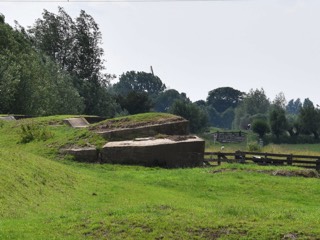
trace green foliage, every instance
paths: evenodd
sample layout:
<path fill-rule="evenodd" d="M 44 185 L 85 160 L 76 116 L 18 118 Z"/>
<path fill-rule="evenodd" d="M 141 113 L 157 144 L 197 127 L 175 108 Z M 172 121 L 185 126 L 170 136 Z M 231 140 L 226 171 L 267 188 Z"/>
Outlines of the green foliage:
<path fill-rule="evenodd" d="M 313 103 L 308 99 L 307 98 L 304 102 L 303 107 L 300 109 L 300 113 L 298 119 L 299 119 L 299 123 L 303 132 L 307 134 L 313 134 L 315 139 L 319 139 L 320 119 L 320 111 L 314 107 Z"/>
<path fill-rule="evenodd" d="M 270 113 L 270 120 L 269 118 L 272 133 L 278 138 L 282 134 L 288 129 L 288 123 L 286 118 L 285 111 L 284 109 L 278 106 L 274 106 Z"/>
<path fill-rule="evenodd" d="M 91 16 L 82 10 L 79 16 L 74 20 L 65 12 L 63 8 L 59 7 L 58 15 L 51 13 L 46 10 L 43 11 L 42 19 L 38 19 L 32 28 L 28 30 L 29 37 L 38 50 L 43 52 L 50 57 L 50 59 L 56 62 L 63 71 L 68 73 L 69 78 L 64 81 L 73 85 L 82 102 L 81 111 L 78 106 L 78 113 L 93 114 L 109 117 L 116 115 L 120 108 L 112 97 L 108 90 L 109 80 L 114 76 L 103 73 L 104 69 L 103 50 L 101 47 L 102 37 L 98 25 Z M 65 98 L 64 102 L 74 103 L 74 101 L 69 101 Z M 69 111 L 71 114 L 76 112 Z M 79 103 L 76 100 L 75 104 Z M 66 109 L 70 109 L 68 106 Z"/>
<path fill-rule="evenodd" d="M 1 62 L 0 71 L 0 112 L 5 113 L 10 113 L 36 115 L 42 115 L 71 113 L 78 113 L 82 111 L 83 107 L 83 103 L 77 91 L 73 86 L 71 76 L 64 71 L 48 57 L 40 53 L 35 51 L 30 42 L 22 32 L 14 31 L 8 24 L 0 24 L 0 58 Z"/>
<path fill-rule="evenodd" d="M 208 116 L 206 112 L 201 108 L 195 104 L 182 101 L 178 100 L 179 101 L 175 101 L 169 111 L 173 114 L 180 116 L 188 120 L 189 120 L 190 132 L 195 133 L 204 131 L 207 128 L 208 124 Z"/>
<path fill-rule="evenodd" d="M 242 129 L 246 127 L 249 123 L 253 123 L 250 121 L 250 117 L 259 114 L 267 114 L 269 110 L 270 104 L 270 102 L 265 93 L 263 89 L 257 89 L 255 90 L 251 89 L 249 93 L 245 96 L 243 100 L 236 109 L 235 112 L 235 118 L 233 123 L 233 127 L 237 129 L 239 128 Z"/>
<path fill-rule="evenodd" d="M 243 97 L 244 93 L 238 90 L 236 90 L 230 87 L 222 87 L 210 91 L 208 94 L 207 101 L 207 105 L 209 105 L 215 109 L 220 113 L 224 112 L 228 109 L 237 107 L 237 106 L 241 101 Z"/>
<path fill-rule="evenodd" d="M 167 112 L 176 100 L 187 101 L 185 102 L 190 102 L 185 93 L 179 93 L 177 90 L 173 89 L 169 89 L 165 91 L 158 94 L 158 95 L 154 100 L 154 110 L 158 112 Z"/>
<path fill-rule="evenodd" d="M 298 99 L 294 100 L 295 99 L 291 99 L 288 103 L 286 107 L 286 110 L 288 114 L 297 115 L 298 115 L 301 107 L 302 107 L 302 104 L 299 97 Z"/>
<path fill-rule="evenodd" d="M 165 84 L 163 84 L 160 78 L 150 73 L 142 72 L 129 71 L 127 72 L 122 74 L 119 79 L 119 82 L 115 84 L 113 86 L 115 93 L 119 94 L 124 95 L 128 94 L 133 91 L 140 93 L 146 92 L 147 94 L 151 96 L 155 96 L 160 93 L 164 91 L 166 88 Z"/>
<path fill-rule="evenodd" d="M 270 130 L 269 126 L 267 122 L 259 119 L 258 119 L 253 122 L 252 127 L 253 132 L 257 133 L 261 139 L 262 138 L 263 138 L 266 133 L 270 132 Z"/>
<path fill-rule="evenodd" d="M 20 140 L 21 143 L 28 143 L 34 141 L 45 141 L 53 137 L 53 133 L 50 131 L 44 126 L 39 125 L 34 123 L 26 123 L 28 124 L 23 124 L 21 125 Z"/>
<path fill-rule="evenodd" d="M 147 93 L 143 92 L 139 92 L 131 91 L 126 96 L 118 95 L 117 97 L 117 101 L 123 110 L 127 110 L 129 114 L 133 114 L 144 113 L 149 112 L 152 107 L 152 103 Z"/>
<path fill-rule="evenodd" d="M 262 149 L 260 145 L 256 142 L 250 142 L 249 144 L 248 142 L 247 149 L 248 151 L 255 152 L 261 152 Z"/>
<path fill-rule="evenodd" d="M 0 14 L 0 24 L 4 24 L 5 22 L 5 17 L 1 12 Z"/>

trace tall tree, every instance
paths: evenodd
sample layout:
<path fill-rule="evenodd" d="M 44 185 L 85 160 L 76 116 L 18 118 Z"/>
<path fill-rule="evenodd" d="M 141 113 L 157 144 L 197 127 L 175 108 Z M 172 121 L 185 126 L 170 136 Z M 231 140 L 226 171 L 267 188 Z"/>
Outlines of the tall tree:
<path fill-rule="evenodd" d="M 183 101 L 190 102 L 189 97 L 188 99 L 185 93 L 180 93 L 176 90 L 174 89 L 170 89 L 168 90 L 167 90 L 158 94 L 154 101 L 155 105 L 154 106 L 155 111 L 162 112 L 167 112 L 172 105 L 176 100 L 181 100 Z"/>
<path fill-rule="evenodd" d="M 268 116 L 268 112 L 270 107 L 270 102 L 266 95 L 264 91 L 264 89 L 257 89 L 255 90 L 251 89 L 247 95 L 246 93 L 246 95 L 241 103 L 236 109 L 235 112 L 235 117 L 234 122 L 233 124 L 234 128 L 244 128 L 246 127 L 248 123 L 252 123 L 253 122 L 247 120 L 250 119 L 254 119 L 253 116 L 258 115 L 260 119 L 262 114 Z"/>
<path fill-rule="evenodd" d="M 288 122 L 286 118 L 285 111 L 284 109 L 278 106 L 274 106 L 270 113 L 270 117 L 269 119 L 272 133 L 278 138 L 280 137 L 280 135 L 286 131 L 288 127 Z"/>
<path fill-rule="evenodd" d="M 144 92 L 148 93 L 149 96 L 154 97 L 164 91 L 166 88 L 165 84 L 162 82 L 160 78 L 150 73 L 142 72 L 129 71 L 125 73 L 124 73 L 120 76 L 119 81 L 118 83 L 114 84 L 114 91 L 118 94 L 127 94 L 132 91 L 140 92 Z"/>
<path fill-rule="evenodd" d="M 126 96 L 119 95 L 117 96 L 118 100 L 119 103 L 123 110 L 127 110 L 129 114 L 135 114 L 149 112 L 152 106 L 152 103 L 147 93 L 143 92 L 138 92 L 132 91 L 125 95 Z"/>
<path fill-rule="evenodd" d="M 283 92 L 281 92 L 275 96 L 275 98 L 272 103 L 273 105 L 279 107 L 279 108 L 284 109 L 286 108 L 287 102 L 285 96 Z"/>
<path fill-rule="evenodd" d="M 37 19 L 33 27 L 29 29 L 29 33 L 36 47 L 44 52 L 62 66 L 62 68 L 70 73 L 74 70 L 75 64 L 75 56 L 74 51 L 76 43 L 75 32 L 76 34 L 76 27 L 74 22 L 72 19 L 65 11 L 62 7 L 58 7 L 58 14 L 51 13 L 46 10 L 45 9 L 42 15 L 42 19 Z"/>
<path fill-rule="evenodd" d="M 225 111 L 230 107 L 235 108 L 241 101 L 244 95 L 244 93 L 238 90 L 234 89 L 230 87 L 222 87 L 210 91 L 208 94 L 207 100 L 207 104 L 212 106 L 214 108 L 219 112 L 221 113 Z"/>
<path fill-rule="evenodd" d="M 44 10 L 42 19 L 38 19 L 34 25 L 29 31 L 30 36 L 36 47 L 47 54 L 59 64 L 62 70 L 68 71 L 71 76 L 72 82 L 77 89 L 80 95 L 84 100 L 85 108 L 83 113 L 103 115 L 111 113 L 105 109 L 109 107 L 117 108 L 116 104 L 108 91 L 109 81 L 112 76 L 103 73 L 105 69 L 103 57 L 104 52 L 101 47 L 102 37 L 98 25 L 95 21 L 92 16 L 81 10 L 80 15 L 73 21 L 71 17 L 60 6 L 57 15 Z"/>
<path fill-rule="evenodd" d="M 80 95 L 84 97 L 85 105 L 85 113 L 90 114 L 99 114 L 99 109 L 97 107 L 100 98 L 99 91 L 99 87 L 107 87 L 108 81 L 108 77 L 101 72 L 104 70 L 102 55 L 103 57 L 103 49 L 100 47 L 102 39 L 102 36 L 98 26 L 93 17 L 88 14 L 82 9 L 78 18 L 76 18 L 76 32 L 75 36 L 76 42 L 75 50 L 76 58 L 75 74 L 79 80 Z"/>
<path fill-rule="evenodd" d="M 0 112 L 5 113 L 14 113 L 40 115 L 74 113 L 80 113 L 82 110 L 82 100 L 77 91 L 72 84 L 70 75 L 64 71 L 48 57 L 34 50 L 31 44 L 24 34 L 16 30 L 13 30 L 9 25 L 2 23 L 0 26 L 0 57 L 1 61 L 0 72 Z"/>
<path fill-rule="evenodd" d="M 266 133 L 270 132 L 270 129 L 268 124 L 267 121 L 261 119 L 258 119 L 254 120 L 252 124 L 252 128 L 253 132 L 257 133 L 261 139 L 262 138 L 264 137 Z"/>
<path fill-rule="evenodd" d="M 301 104 L 300 98 L 296 99 L 297 100 L 292 99 L 290 100 L 287 105 L 286 108 L 287 113 L 295 115 L 298 115 L 301 107 L 302 107 L 302 102 Z"/>
<path fill-rule="evenodd" d="M 300 110 L 299 118 L 299 122 L 303 132 L 308 134 L 312 133 L 313 134 L 315 139 L 319 139 L 320 121 L 320 111 L 314 107 L 312 101 L 307 98 L 304 102 L 303 106 Z"/>
<path fill-rule="evenodd" d="M 190 131 L 193 133 L 201 132 L 201 131 L 205 130 L 208 125 L 208 116 L 206 112 L 201 108 L 195 104 L 186 102 L 184 101 L 178 100 L 174 102 L 175 103 L 171 106 L 170 111 L 172 113 L 181 116 L 188 120 L 189 120 Z"/>

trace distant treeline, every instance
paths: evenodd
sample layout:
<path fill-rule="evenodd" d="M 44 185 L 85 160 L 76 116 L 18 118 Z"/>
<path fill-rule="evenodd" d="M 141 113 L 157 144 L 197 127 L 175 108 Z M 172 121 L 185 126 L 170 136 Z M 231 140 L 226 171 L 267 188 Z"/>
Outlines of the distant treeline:
<path fill-rule="evenodd" d="M 262 137 L 270 130 L 278 138 L 285 133 L 295 136 L 301 133 L 313 134 L 315 138 L 319 138 L 319 112 L 308 98 L 302 103 L 300 99 L 292 100 L 287 104 L 284 95 L 280 93 L 272 103 L 267 97 L 263 89 L 250 90 L 248 94 L 227 86 L 209 91 L 207 99 L 194 102 L 190 101 L 186 94 L 173 89 L 167 89 L 165 85 L 160 78 L 150 73 L 143 72 L 129 71 L 121 75 L 118 82 L 114 84 L 110 82 L 115 76 L 111 74 L 106 74 L 104 52 L 101 46 L 102 36 L 98 25 L 92 17 L 82 10 L 77 18 L 73 19 L 60 6 L 56 14 L 44 10 L 41 18 L 37 19 L 33 25 L 27 29 L 16 23 L 15 29 L 5 23 L 5 16 L 0 15 L 0 113 L 7 114 L 45 115 L 66 114 L 84 114 L 111 117 L 153 111 L 174 113 L 190 120 L 190 131 L 195 132 L 203 131 L 209 126 L 230 129 L 244 129 L 251 125 L 255 127 L 264 125 L 264 131 L 257 130 Z"/>

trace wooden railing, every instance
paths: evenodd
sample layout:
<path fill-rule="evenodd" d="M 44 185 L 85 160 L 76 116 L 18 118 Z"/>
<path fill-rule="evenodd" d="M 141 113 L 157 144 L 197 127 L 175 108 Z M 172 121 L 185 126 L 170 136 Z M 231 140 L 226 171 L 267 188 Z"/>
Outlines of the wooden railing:
<path fill-rule="evenodd" d="M 279 154 L 271 153 L 251 152 L 247 152 L 237 151 L 232 153 L 222 152 L 205 152 L 204 161 L 208 163 L 216 163 L 219 165 L 224 162 L 235 163 L 247 163 L 251 162 L 256 163 L 262 165 L 284 165 L 315 169 L 320 172 L 320 156 L 295 155 L 291 154 Z"/>

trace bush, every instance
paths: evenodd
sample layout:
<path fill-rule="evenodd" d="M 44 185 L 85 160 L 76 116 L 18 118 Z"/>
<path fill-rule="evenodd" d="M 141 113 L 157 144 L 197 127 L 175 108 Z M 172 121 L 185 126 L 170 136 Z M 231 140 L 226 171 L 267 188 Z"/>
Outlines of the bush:
<path fill-rule="evenodd" d="M 263 137 L 266 133 L 270 132 L 270 130 L 269 126 L 267 122 L 263 120 L 258 119 L 254 121 L 252 127 L 253 132 L 257 133 L 261 139 L 262 137 L 263 139 Z"/>
<path fill-rule="evenodd" d="M 49 131 L 46 127 L 37 125 L 32 123 L 28 123 L 30 124 L 25 124 L 21 125 L 20 140 L 21 143 L 28 143 L 35 140 L 38 141 L 44 141 L 52 137 L 53 137 L 53 133 Z"/>
<path fill-rule="evenodd" d="M 258 143 L 254 142 L 250 143 L 249 143 L 247 147 L 248 149 L 248 151 L 253 152 L 259 152 L 261 151 L 261 147 Z"/>

